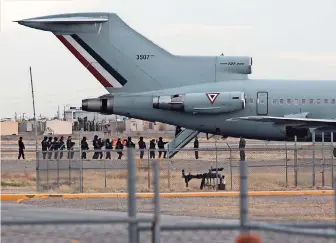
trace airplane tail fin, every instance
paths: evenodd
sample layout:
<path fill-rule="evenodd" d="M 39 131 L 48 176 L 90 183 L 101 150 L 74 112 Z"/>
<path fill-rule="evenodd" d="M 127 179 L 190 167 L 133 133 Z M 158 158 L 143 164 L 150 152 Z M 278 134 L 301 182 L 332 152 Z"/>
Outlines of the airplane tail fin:
<path fill-rule="evenodd" d="M 17 22 L 29 27 L 52 32 L 67 48 L 92 74 L 110 93 L 124 93 L 149 91 L 167 88 L 172 88 L 206 82 L 213 82 L 216 78 L 216 59 L 213 57 L 185 57 L 173 55 L 163 49 L 137 32 L 126 24 L 123 20 L 113 13 L 71 13 L 67 14 L 53 15 L 22 20 Z"/>

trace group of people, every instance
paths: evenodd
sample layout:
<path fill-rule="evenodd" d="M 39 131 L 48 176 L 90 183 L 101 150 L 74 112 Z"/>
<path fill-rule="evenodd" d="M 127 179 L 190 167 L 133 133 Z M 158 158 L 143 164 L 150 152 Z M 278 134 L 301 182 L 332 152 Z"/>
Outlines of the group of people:
<path fill-rule="evenodd" d="M 95 135 L 92 143 L 94 151 L 95 149 L 92 159 L 103 159 L 103 153 L 102 149 L 105 148 L 105 159 L 111 159 L 111 151 L 109 151 L 113 149 L 113 143 L 108 138 L 104 140 Z M 160 159 L 163 153 L 163 158 L 167 158 L 165 157 L 167 152 L 164 145 L 168 143 L 163 141 L 162 137 L 159 137 L 159 140 L 152 139 L 149 144 L 150 154 L 150 158 L 155 158 L 155 150 L 157 144 L 159 151 L 159 157 Z M 124 146 L 128 148 L 131 147 L 135 148 L 136 147 L 133 142 L 131 137 L 127 137 L 129 138 L 123 140 L 122 141 L 120 137 L 115 144 L 115 149 L 118 155 L 118 159 L 122 159 Z M 83 159 L 87 159 L 87 154 L 86 150 L 89 150 L 89 147 L 86 136 L 81 141 L 81 148 L 82 152 L 81 157 Z M 141 136 L 138 142 L 138 147 L 140 150 L 140 159 L 143 159 L 144 153 L 147 148 L 146 143 Z"/>
<path fill-rule="evenodd" d="M 52 155 L 54 152 L 54 159 L 62 159 L 64 154 L 63 155 L 65 148 L 67 151 L 67 159 L 73 159 L 74 151 L 73 153 L 75 142 L 72 141 L 72 137 L 68 135 L 68 139 L 64 143 L 64 138 L 62 135 L 58 140 L 58 137 L 51 137 L 45 136 L 41 143 L 42 151 L 42 155 L 43 159 L 52 159 Z M 102 150 L 104 147 L 105 159 L 111 159 L 111 151 L 114 147 L 116 151 L 118 155 L 118 159 L 122 159 L 124 146 L 129 147 L 136 147 L 131 138 L 132 137 L 122 140 L 119 137 L 114 146 L 109 138 L 105 139 L 100 138 L 96 134 L 92 142 L 93 148 L 95 150 L 92 159 L 103 159 L 103 152 Z M 168 142 L 164 141 L 160 136 L 158 140 L 152 139 L 149 143 L 149 159 L 155 159 L 156 145 L 158 149 L 158 158 L 166 158 L 167 154 L 167 149 L 166 151 L 165 146 Z M 82 139 L 80 144 L 82 153 L 81 156 L 82 159 L 87 159 L 87 150 L 89 150 L 89 145 L 85 136 Z M 138 142 L 138 147 L 140 150 L 140 159 L 143 159 L 144 153 L 147 148 L 146 142 L 144 140 L 141 136 Z M 25 159 L 24 154 L 25 145 L 24 144 L 21 136 L 18 142 L 19 148 L 19 152 L 18 159 L 22 158 Z M 199 148 L 199 143 L 196 136 L 194 143 L 194 148 Z M 195 158 L 198 159 L 198 151 L 195 151 Z"/>
<path fill-rule="evenodd" d="M 53 137 L 55 138 L 45 136 L 41 143 L 43 160 L 44 158 L 45 160 L 47 153 L 48 155 L 48 159 L 52 159 L 52 154 L 54 151 L 54 159 L 58 159 L 58 153 L 61 160 L 63 157 L 63 150 L 66 148 L 68 152 L 67 157 L 68 159 L 72 159 L 74 154 L 71 150 L 75 149 L 74 148 L 75 142 L 73 142 L 71 136 L 69 136 L 65 144 L 64 139 L 62 135 L 59 140 L 58 137 Z"/>

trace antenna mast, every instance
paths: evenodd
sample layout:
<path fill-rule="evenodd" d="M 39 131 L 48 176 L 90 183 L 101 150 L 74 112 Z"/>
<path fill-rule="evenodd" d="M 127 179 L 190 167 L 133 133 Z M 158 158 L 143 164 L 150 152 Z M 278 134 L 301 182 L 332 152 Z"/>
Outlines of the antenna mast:
<path fill-rule="evenodd" d="M 37 122 L 35 110 L 35 106 L 34 93 L 33 85 L 32 72 L 31 65 L 29 69 L 30 73 L 31 86 L 32 92 L 32 96 L 33 106 L 33 110 L 35 125 L 35 132 L 36 144 L 35 148 L 36 146 L 36 161 L 38 161 L 37 143 Z"/>

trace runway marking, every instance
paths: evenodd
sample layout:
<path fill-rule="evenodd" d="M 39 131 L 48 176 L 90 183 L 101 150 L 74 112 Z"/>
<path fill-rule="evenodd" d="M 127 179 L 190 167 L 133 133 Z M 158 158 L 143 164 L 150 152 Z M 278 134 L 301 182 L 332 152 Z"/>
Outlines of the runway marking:
<path fill-rule="evenodd" d="M 127 198 L 129 194 L 125 193 L 79 193 L 77 194 L 1 194 L 1 201 L 17 201 L 17 203 L 21 199 L 37 199 L 58 198 L 69 199 L 102 198 Z M 289 196 L 312 195 L 334 195 L 334 190 L 306 190 L 304 191 L 249 191 L 248 194 L 250 196 Z M 233 192 L 191 192 L 169 193 L 160 193 L 160 197 L 167 198 L 174 198 L 197 197 L 235 197 L 240 195 L 239 191 L 235 191 Z M 154 193 L 136 193 L 136 198 L 154 198 Z"/>

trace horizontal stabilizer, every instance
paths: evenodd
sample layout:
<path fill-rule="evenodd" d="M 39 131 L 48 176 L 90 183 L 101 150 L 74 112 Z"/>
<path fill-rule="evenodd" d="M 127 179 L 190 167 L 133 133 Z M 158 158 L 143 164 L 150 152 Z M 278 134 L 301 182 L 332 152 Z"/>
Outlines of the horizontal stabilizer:
<path fill-rule="evenodd" d="M 89 17 L 73 16 L 75 17 L 71 17 L 47 18 L 49 17 L 41 18 L 34 18 L 15 21 L 13 22 L 17 22 L 20 24 L 37 23 L 62 23 L 64 24 L 69 23 L 73 24 L 88 23 L 103 23 L 108 21 L 108 18 L 106 17 Z"/>

